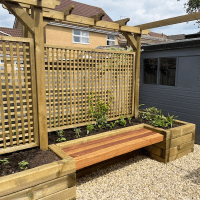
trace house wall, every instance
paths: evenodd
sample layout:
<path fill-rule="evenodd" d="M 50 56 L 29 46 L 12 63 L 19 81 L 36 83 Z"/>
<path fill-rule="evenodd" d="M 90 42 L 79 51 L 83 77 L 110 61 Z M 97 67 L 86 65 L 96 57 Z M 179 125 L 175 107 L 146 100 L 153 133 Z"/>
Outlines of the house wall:
<path fill-rule="evenodd" d="M 72 35 L 73 29 L 68 28 L 64 27 L 52 26 L 48 25 L 46 28 L 46 44 L 52 45 L 71 46 L 85 48 L 95 48 L 99 46 L 106 46 L 107 44 L 107 35 L 105 34 L 97 33 L 93 32 L 89 32 L 90 36 L 90 43 L 88 44 L 81 44 L 73 43 L 73 37 Z M 117 36 L 116 38 L 116 45 L 118 45 Z"/>
<path fill-rule="evenodd" d="M 181 120 L 194 123 L 196 124 L 196 134 L 195 143 L 200 144 L 200 50 L 199 52 L 200 47 L 196 47 L 188 48 L 183 48 L 177 49 L 146 51 L 142 52 L 141 57 L 140 89 L 139 104 L 145 104 L 144 108 L 145 107 L 150 107 L 154 106 L 160 109 L 162 109 L 164 114 L 176 115 Z M 143 58 L 173 57 L 177 57 L 176 72 L 176 79 L 175 86 L 154 85 L 148 84 L 143 84 Z"/>

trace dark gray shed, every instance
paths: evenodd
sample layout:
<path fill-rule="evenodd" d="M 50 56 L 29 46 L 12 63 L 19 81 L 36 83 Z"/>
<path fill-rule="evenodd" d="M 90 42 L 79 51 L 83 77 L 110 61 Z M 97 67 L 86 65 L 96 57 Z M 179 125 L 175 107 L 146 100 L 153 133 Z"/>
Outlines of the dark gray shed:
<path fill-rule="evenodd" d="M 196 143 L 200 145 L 200 38 L 196 38 L 194 39 L 190 39 L 167 43 L 151 45 L 147 46 L 142 46 L 141 63 L 140 86 L 140 98 L 139 104 L 145 104 L 144 108 L 145 107 L 150 107 L 154 106 L 160 109 L 162 109 L 164 114 L 177 115 L 179 120 L 195 123 L 196 125 Z"/>

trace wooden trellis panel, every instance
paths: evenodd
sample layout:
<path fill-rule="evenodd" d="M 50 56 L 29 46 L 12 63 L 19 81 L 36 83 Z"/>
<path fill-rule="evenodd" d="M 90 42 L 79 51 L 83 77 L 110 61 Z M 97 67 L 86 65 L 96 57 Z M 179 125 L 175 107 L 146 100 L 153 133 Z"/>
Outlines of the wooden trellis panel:
<path fill-rule="evenodd" d="M 38 144 L 38 134 L 36 118 L 36 114 L 33 110 L 35 109 L 36 105 L 36 100 L 33 96 L 35 93 L 35 88 L 31 81 L 35 80 L 35 76 L 34 67 L 32 67 L 32 62 L 34 62 L 33 53 L 34 49 L 33 44 L 33 40 L 31 39 L 4 37 L 0 37 L 0 153 L 6 153 L 39 145 Z"/>
<path fill-rule="evenodd" d="M 105 102 L 109 101 L 110 97 L 114 97 L 109 113 L 109 120 L 116 119 L 121 115 L 125 116 L 134 115 L 134 109 L 132 106 L 134 102 L 134 93 L 133 95 L 134 88 L 135 74 L 134 57 L 135 53 L 131 52 L 126 52 L 85 49 L 58 47 L 45 45 L 45 59 L 46 81 L 47 120 L 48 131 L 52 131 L 84 125 L 93 120 L 89 114 L 89 103 L 87 100 L 91 93 L 95 91 L 93 104 L 97 104 L 98 97 Z"/>

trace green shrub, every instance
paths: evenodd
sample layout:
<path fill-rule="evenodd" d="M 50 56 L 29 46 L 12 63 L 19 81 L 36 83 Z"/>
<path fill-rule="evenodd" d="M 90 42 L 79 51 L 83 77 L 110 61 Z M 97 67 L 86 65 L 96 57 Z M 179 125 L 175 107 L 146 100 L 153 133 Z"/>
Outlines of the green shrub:
<path fill-rule="evenodd" d="M 94 126 L 92 124 L 88 123 L 87 126 L 87 134 L 90 134 L 94 128 Z"/>
<path fill-rule="evenodd" d="M 122 115 L 121 114 L 119 121 L 122 126 L 126 126 L 126 121 Z"/>

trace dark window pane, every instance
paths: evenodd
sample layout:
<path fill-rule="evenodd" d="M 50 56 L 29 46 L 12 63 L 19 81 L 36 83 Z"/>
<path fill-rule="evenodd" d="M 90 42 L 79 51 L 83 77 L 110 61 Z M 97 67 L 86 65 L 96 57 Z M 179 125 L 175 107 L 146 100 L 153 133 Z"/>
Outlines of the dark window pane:
<path fill-rule="evenodd" d="M 175 85 L 176 68 L 176 58 L 161 58 L 160 61 L 160 85 L 176 86 Z"/>
<path fill-rule="evenodd" d="M 74 42 L 80 43 L 80 37 L 74 36 Z"/>
<path fill-rule="evenodd" d="M 78 30 L 74 30 L 74 35 L 81 35 L 81 32 Z"/>
<path fill-rule="evenodd" d="M 144 59 L 144 83 L 147 84 L 157 84 L 157 73 L 158 63 L 158 59 L 156 58 L 152 58 L 154 59 Z"/>

